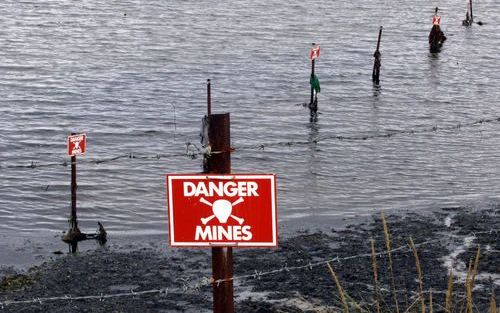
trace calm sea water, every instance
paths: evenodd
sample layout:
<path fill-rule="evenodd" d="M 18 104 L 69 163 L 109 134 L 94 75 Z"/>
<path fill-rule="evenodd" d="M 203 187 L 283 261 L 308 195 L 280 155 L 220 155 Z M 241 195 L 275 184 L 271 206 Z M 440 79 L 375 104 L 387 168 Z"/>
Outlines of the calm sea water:
<path fill-rule="evenodd" d="M 206 113 L 206 78 L 212 79 L 213 113 L 231 112 L 232 155 L 232 168 L 235 173 L 277 173 L 280 227 L 283 231 L 327 225 L 343 218 L 371 214 L 383 209 L 425 212 L 447 206 L 496 207 L 500 204 L 500 121 L 451 129 L 358 140 L 336 140 L 332 136 L 373 136 L 400 130 L 419 130 L 500 118 L 500 27 L 500 3 L 496 0 L 476 0 L 474 18 L 484 22 L 484 26 L 462 27 L 467 1 L 443 0 L 433 2 L 364 0 L 356 1 L 226 1 L 133 0 L 77 1 L 63 0 L 37 1 L 3 0 L 0 8 L 0 233 L 3 243 L 13 242 L 20 236 L 50 238 L 66 229 L 70 203 L 70 167 L 11 168 L 18 165 L 57 163 L 66 162 L 66 136 L 72 132 L 87 132 L 89 152 L 78 160 L 78 205 L 80 225 L 86 231 L 93 231 L 99 219 L 113 235 L 166 234 L 165 173 L 199 173 L 201 160 L 183 156 L 155 159 L 122 159 L 98 165 L 89 161 L 127 154 L 146 155 L 185 153 L 187 141 L 198 144 L 201 117 Z M 309 49 L 312 42 L 321 44 L 322 53 L 315 70 L 323 87 L 319 96 L 320 117 L 310 123 L 308 110 L 299 104 L 309 100 Z M 435 5 L 441 7 L 442 24 L 448 40 L 439 56 L 428 53 L 427 38 Z M 382 62 L 380 87 L 374 87 L 370 78 L 379 25 L 384 25 L 381 48 Z M 311 143 L 273 146 L 267 144 L 290 141 Z"/>

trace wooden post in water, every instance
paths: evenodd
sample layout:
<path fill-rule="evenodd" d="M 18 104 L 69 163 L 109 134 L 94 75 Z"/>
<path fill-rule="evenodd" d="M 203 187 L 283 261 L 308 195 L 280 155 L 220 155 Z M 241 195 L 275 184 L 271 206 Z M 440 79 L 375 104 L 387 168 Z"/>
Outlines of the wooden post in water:
<path fill-rule="evenodd" d="M 229 113 L 221 114 L 211 114 L 210 85 L 209 79 L 207 82 L 207 100 L 208 122 L 208 139 L 210 151 L 218 153 L 212 153 L 205 162 L 204 172 L 212 174 L 231 174 L 230 141 L 230 117 Z M 214 313 L 234 313 L 233 285 L 232 279 L 233 275 L 233 258 L 232 247 L 212 247 L 212 266 L 213 288 L 213 309 Z"/>
<path fill-rule="evenodd" d="M 381 40 L 382 31 L 383 27 L 381 26 L 380 26 L 376 51 L 375 50 L 374 57 L 374 65 L 372 73 L 372 81 L 376 83 L 377 85 L 379 82 L 380 75 L 381 59 L 381 55 L 379 51 L 380 44 Z"/>

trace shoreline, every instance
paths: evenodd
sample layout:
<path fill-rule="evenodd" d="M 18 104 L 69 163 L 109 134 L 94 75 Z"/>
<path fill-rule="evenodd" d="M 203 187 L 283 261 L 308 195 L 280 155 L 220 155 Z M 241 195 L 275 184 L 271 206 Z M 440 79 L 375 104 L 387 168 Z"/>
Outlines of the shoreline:
<path fill-rule="evenodd" d="M 41 309 L 52 312 L 80 311 L 85 312 L 141 312 L 145 310 L 153 312 L 211 311 L 210 262 L 210 249 L 167 249 L 159 242 L 146 242 L 141 248 L 113 245 L 71 255 L 61 255 L 21 274 L 9 273 L 0 283 L 0 303 L 55 297 L 66 297 L 62 299 L 27 303 L 12 302 L 0 311 L 15 312 L 22 307 L 22 312 L 36 312 Z M 311 310 L 335 311 L 342 308 L 335 284 L 327 268 L 327 261 L 334 268 L 342 287 L 357 305 L 374 305 L 372 262 L 369 239 L 374 238 L 379 279 L 380 294 L 386 309 L 392 309 L 391 292 L 383 229 L 379 214 L 370 219 L 344 228 L 319 231 L 303 231 L 282 239 L 278 249 L 236 249 L 234 253 L 234 291 L 236 312 L 304 312 Z M 388 226 L 392 239 L 395 283 L 403 306 L 414 298 L 418 290 L 415 261 L 407 239 L 413 237 L 423 271 L 423 286 L 426 291 L 432 290 L 435 303 L 442 305 L 447 287 L 449 266 L 454 266 L 457 305 L 463 295 L 468 261 L 476 255 L 477 245 L 481 247 L 476 286 L 473 292 L 474 304 L 479 308 L 488 308 L 492 291 L 500 295 L 500 235 L 497 229 L 500 224 L 500 208 L 478 210 L 459 208 L 446 208 L 427 215 L 411 213 L 386 215 Z M 78 296 L 91 298 L 76 300 Z"/>
<path fill-rule="evenodd" d="M 66 231 L 62 229 L 67 225 L 62 225 L 61 230 L 56 230 L 42 236 L 35 237 L 27 233 L 20 234 L 15 237 L 0 233 L 0 250 L 4 252 L 0 257 L 0 280 L 3 276 L 2 271 L 10 268 L 10 272 L 16 272 L 21 273 L 26 271 L 30 268 L 55 259 L 69 253 L 70 247 L 61 240 Z M 129 251 L 138 250 L 146 247 L 158 250 L 166 250 L 170 253 L 183 248 L 169 248 L 167 225 L 164 231 L 157 231 L 132 233 L 125 231 L 108 231 L 108 240 L 105 246 L 114 251 Z M 313 230 L 307 230 L 301 222 L 301 218 L 290 218 L 279 222 L 279 238 L 288 238 L 306 231 L 321 232 L 333 227 L 338 230 L 344 229 L 356 221 L 365 221 L 371 219 L 371 215 L 366 213 L 360 217 L 346 216 L 341 215 L 329 218 L 327 224 L 323 216 L 308 216 L 308 224 L 314 225 Z M 93 240 L 79 241 L 78 252 L 91 252 L 99 249 L 99 244 Z M 82 231 L 92 233 L 93 229 L 84 225 Z M 195 249 L 205 250 L 210 248 L 200 247 Z"/>

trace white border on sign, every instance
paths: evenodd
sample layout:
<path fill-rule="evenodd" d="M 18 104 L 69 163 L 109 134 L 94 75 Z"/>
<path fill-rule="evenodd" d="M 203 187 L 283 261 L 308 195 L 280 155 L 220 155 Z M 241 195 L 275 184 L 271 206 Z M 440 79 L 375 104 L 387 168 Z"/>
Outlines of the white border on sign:
<path fill-rule="evenodd" d="M 214 247 L 218 246 L 237 247 L 277 247 L 277 234 L 276 197 L 275 174 L 232 174 L 224 175 L 196 174 L 198 175 L 167 174 L 168 198 L 168 209 L 169 231 L 169 243 L 171 247 Z M 272 242 L 226 242 L 222 243 L 214 242 L 216 243 L 206 242 L 175 242 L 174 233 L 173 211 L 172 182 L 175 179 L 199 179 L 204 177 L 207 179 L 226 179 L 230 180 L 235 179 L 249 179 L 253 178 L 262 179 L 270 179 L 271 185 L 271 193 L 272 227 L 273 235 Z"/>

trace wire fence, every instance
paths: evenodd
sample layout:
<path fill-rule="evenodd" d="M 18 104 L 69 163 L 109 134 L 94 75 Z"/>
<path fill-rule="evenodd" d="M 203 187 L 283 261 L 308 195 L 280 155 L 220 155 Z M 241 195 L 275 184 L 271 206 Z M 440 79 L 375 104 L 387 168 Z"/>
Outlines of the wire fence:
<path fill-rule="evenodd" d="M 482 119 L 466 123 L 459 123 L 447 126 L 437 126 L 437 125 L 421 128 L 410 129 L 394 130 L 374 134 L 356 135 L 349 136 L 337 135 L 333 135 L 323 136 L 311 141 L 308 140 L 304 141 L 286 141 L 256 145 L 244 146 L 241 148 L 257 148 L 263 150 L 267 147 L 278 146 L 290 146 L 314 144 L 326 141 L 336 140 L 339 141 L 361 141 L 379 138 L 390 138 L 399 135 L 415 135 L 427 133 L 431 133 L 441 131 L 446 131 L 459 130 L 459 129 L 471 127 L 483 124 L 496 123 L 500 123 L 500 117 L 494 117 L 496 118 Z"/>
<path fill-rule="evenodd" d="M 104 294 L 104 293 L 80 296 L 67 295 L 48 297 L 35 297 L 31 299 L 19 300 L 6 300 L 0 301 L 0 308 L 4 309 L 12 306 L 26 304 L 38 304 L 42 305 L 44 302 L 89 300 L 104 301 L 108 299 L 126 297 L 138 297 L 148 295 L 159 295 L 164 297 L 181 293 L 187 293 L 201 290 L 214 284 L 219 285 L 225 282 L 233 281 L 254 280 L 260 280 L 264 277 L 284 272 L 303 271 L 310 271 L 317 267 L 324 266 L 331 263 L 337 263 L 337 268 L 341 266 L 341 262 L 362 258 L 372 258 L 372 253 L 364 253 L 345 257 L 333 257 L 314 262 L 309 262 L 294 266 L 289 266 L 285 264 L 278 268 L 267 271 L 255 271 L 252 273 L 236 276 L 226 279 L 221 279 L 215 280 L 210 277 L 203 277 L 195 280 L 183 279 L 177 279 L 181 282 L 179 286 L 171 287 L 167 287 L 138 291 L 131 290 L 127 292 Z M 407 244 L 392 249 L 388 252 L 386 251 L 375 253 L 376 256 L 384 256 L 388 253 L 405 252 L 412 252 L 411 246 Z M 416 243 L 414 247 L 420 247 L 447 240 L 446 236 L 441 236 L 440 238 Z M 470 233 L 462 236 L 475 238 L 480 234 L 497 234 L 500 230 L 496 229 L 489 229 L 491 230 Z M 428 289 L 425 293 L 442 293 L 442 291 Z M 495 251 L 489 251 L 489 253 L 495 253 Z M 389 290 L 384 290 L 387 292 L 392 292 Z M 380 291 L 384 291 L 381 287 Z"/>
<path fill-rule="evenodd" d="M 10 306 L 26 304 L 32 304 L 56 301 L 66 301 L 89 300 L 104 301 L 108 299 L 124 297 L 138 297 L 148 295 L 156 295 L 165 296 L 196 291 L 214 284 L 219 284 L 230 281 L 259 280 L 264 277 L 280 273 L 305 270 L 311 270 L 316 267 L 325 266 L 330 263 L 336 263 L 340 265 L 341 262 L 362 258 L 372 258 L 371 253 L 367 253 L 344 257 L 337 256 L 318 261 L 292 266 L 285 264 L 280 267 L 267 271 L 258 271 L 225 279 L 214 280 L 207 277 L 200 278 L 195 281 L 181 280 L 181 285 L 174 287 L 168 287 L 139 291 L 132 290 L 128 292 L 79 296 L 67 295 L 48 297 L 39 297 L 23 300 L 6 300 L 0 301 L 0 308 L 4 309 Z M 271 147 L 288 147 L 310 145 L 334 140 L 341 141 L 361 141 L 379 138 L 389 138 L 399 135 L 414 135 L 444 131 L 451 131 L 486 124 L 500 123 L 500 117 L 482 119 L 464 123 L 440 127 L 436 125 L 424 128 L 388 131 L 374 134 L 354 135 L 350 136 L 334 135 L 323 136 L 313 140 L 295 141 L 281 141 L 238 146 L 233 149 L 237 150 L 264 150 Z M 184 152 L 165 154 L 150 154 L 128 153 L 106 158 L 90 159 L 92 160 L 83 159 L 78 162 L 98 165 L 123 160 L 157 160 L 186 157 L 190 159 L 196 159 L 208 152 L 202 147 L 187 141 Z M 9 169 L 30 169 L 60 167 L 68 167 L 72 162 L 50 162 L 46 163 L 33 161 L 29 164 L 0 164 L 0 170 Z M 446 238 L 441 238 L 422 242 L 414 245 L 418 247 L 442 241 Z M 389 251 L 393 253 L 401 251 L 411 252 L 409 245 L 404 245 Z M 472 236 L 483 233 L 494 234 L 499 230 L 488 230 L 490 231 L 472 233 Z M 376 256 L 383 256 L 388 252 L 378 252 Z M 498 250 L 490 250 L 489 253 L 498 253 Z"/>
<path fill-rule="evenodd" d="M 436 125 L 427 127 L 410 129 L 394 130 L 377 133 L 345 136 L 347 135 L 333 135 L 321 136 L 315 139 L 299 141 L 281 141 L 238 146 L 234 147 L 234 151 L 253 150 L 264 150 L 271 147 L 287 147 L 302 146 L 321 143 L 335 140 L 340 141 L 362 141 L 379 138 L 389 138 L 400 135 L 414 135 L 444 131 L 450 131 L 473 127 L 484 124 L 500 123 L 500 117 L 495 117 L 491 118 L 485 118 L 465 123 L 458 123 L 453 125 L 441 126 Z M 87 159 L 81 159 L 78 163 L 88 163 L 97 165 L 107 163 L 125 160 L 159 160 L 185 157 L 191 159 L 196 159 L 208 152 L 202 147 L 190 142 L 186 142 L 184 152 L 166 154 L 162 153 L 152 154 L 144 154 L 131 152 L 115 156 L 105 158 Z M 28 164 L 0 164 L 0 170 L 11 169 L 36 169 L 41 168 L 64 167 L 70 166 L 71 162 L 67 161 L 57 162 L 46 162 L 33 161 Z"/>
<path fill-rule="evenodd" d="M 311 270 L 315 267 L 325 265 L 328 263 L 338 263 L 359 258 L 371 258 L 373 254 L 369 253 L 365 253 L 356 255 L 344 257 L 335 257 L 319 261 L 291 267 L 286 264 L 280 268 L 266 272 L 261 272 L 255 271 L 254 273 L 240 276 L 235 276 L 231 278 L 227 279 L 221 279 L 213 282 L 216 283 L 221 283 L 225 281 L 232 281 L 253 278 L 259 279 L 265 276 L 274 274 L 279 273 L 292 271 L 305 269 L 309 269 Z M 415 244 L 416 247 L 427 245 L 443 241 L 447 238 L 442 237 L 441 238 L 430 240 Z M 405 252 L 411 252 L 411 246 L 407 244 L 391 250 L 388 252 L 393 253 L 402 251 Z M 473 238 L 476 238 L 476 235 L 483 234 L 491 234 L 500 232 L 500 230 L 492 229 L 491 230 L 479 232 L 470 233 L 469 236 L 473 236 Z M 376 256 L 382 256 L 387 254 L 387 250 L 383 252 L 375 253 Z"/>

